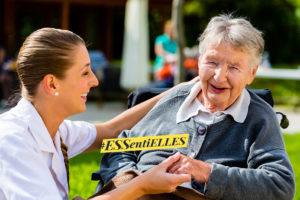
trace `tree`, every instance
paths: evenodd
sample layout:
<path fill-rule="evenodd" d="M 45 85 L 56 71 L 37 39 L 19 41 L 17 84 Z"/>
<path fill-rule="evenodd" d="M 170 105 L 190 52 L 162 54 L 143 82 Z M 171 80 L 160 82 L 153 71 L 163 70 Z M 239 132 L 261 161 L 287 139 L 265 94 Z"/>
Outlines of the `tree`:
<path fill-rule="evenodd" d="M 185 73 L 184 64 L 184 60 L 183 49 L 185 45 L 184 29 L 183 24 L 183 10 L 184 0 L 173 0 L 172 9 L 172 21 L 174 25 L 175 31 L 175 39 L 177 43 L 178 47 L 178 52 L 177 50 L 178 58 L 178 70 L 176 75 L 175 73 L 175 84 L 177 84 L 184 81 Z"/>
<path fill-rule="evenodd" d="M 264 38 L 266 42 L 265 49 L 269 52 L 271 61 L 273 63 L 300 63 L 300 57 L 297 55 L 300 50 L 300 26 L 299 17 L 296 16 L 298 12 L 300 16 L 299 5 L 296 0 L 270 0 L 266 1 L 256 0 L 246 0 L 242 1 L 230 0 L 189 0 L 184 7 L 184 19 L 186 39 L 187 45 L 190 46 L 197 44 L 197 39 L 203 31 L 211 17 L 225 13 L 233 13 L 234 16 L 239 16 L 246 17 L 253 25 L 264 33 Z"/>

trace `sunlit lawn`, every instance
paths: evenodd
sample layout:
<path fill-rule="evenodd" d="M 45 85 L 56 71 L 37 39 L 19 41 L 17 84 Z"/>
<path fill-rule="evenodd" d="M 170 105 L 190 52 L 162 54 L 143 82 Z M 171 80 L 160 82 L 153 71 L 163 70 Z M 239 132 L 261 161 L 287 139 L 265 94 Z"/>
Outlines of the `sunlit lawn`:
<path fill-rule="evenodd" d="M 300 153 L 300 133 L 293 135 L 284 135 L 285 144 L 286 146 L 287 152 L 291 161 L 294 170 L 296 181 L 296 194 L 294 200 L 300 200 L 300 161 L 299 157 Z"/>
<path fill-rule="evenodd" d="M 82 197 L 87 198 L 92 195 L 96 187 L 97 183 L 96 181 L 91 181 L 91 173 L 99 169 L 99 163 L 101 158 L 101 154 L 97 151 L 89 153 L 83 154 L 71 159 L 70 164 L 70 175 L 71 173 L 70 180 L 70 199 L 77 195 Z M 299 184 L 300 178 L 300 160 L 298 159 L 300 154 L 300 133 L 293 135 L 284 135 L 285 142 L 287 151 L 289 156 L 292 163 L 295 174 L 296 180 L 296 191 L 295 200 L 300 200 L 300 182 Z"/>
<path fill-rule="evenodd" d="M 69 199 L 71 199 L 76 196 L 80 196 L 87 199 L 89 196 L 93 195 L 94 192 L 97 185 L 97 181 L 92 181 L 91 178 L 91 174 L 95 171 L 99 170 L 99 165 L 102 155 L 98 152 L 100 151 L 93 151 L 95 152 L 86 153 L 75 157 L 70 160 L 70 192 Z"/>

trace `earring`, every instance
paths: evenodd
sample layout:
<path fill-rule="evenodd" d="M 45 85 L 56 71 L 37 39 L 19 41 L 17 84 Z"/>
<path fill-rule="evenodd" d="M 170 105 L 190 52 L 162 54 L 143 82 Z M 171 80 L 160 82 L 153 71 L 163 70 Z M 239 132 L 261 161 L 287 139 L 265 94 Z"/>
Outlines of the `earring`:
<path fill-rule="evenodd" d="M 60 94 L 57 92 L 55 92 L 54 95 L 57 96 Z"/>

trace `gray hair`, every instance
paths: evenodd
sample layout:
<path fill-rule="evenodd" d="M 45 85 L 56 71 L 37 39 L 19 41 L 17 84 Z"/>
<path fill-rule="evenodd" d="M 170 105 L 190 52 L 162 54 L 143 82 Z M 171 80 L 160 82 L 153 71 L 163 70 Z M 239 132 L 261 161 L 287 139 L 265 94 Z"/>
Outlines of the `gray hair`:
<path fill-rule="evenodd" d="M 199 39 L 200 43 L 199 48 L 200 57 L 204 53 L 206 49 L 209 44 L 214 44 L 218 46 L 222 41 L 231 45 L 232 45 L 242 51 L 247 52 L 251 54 L 252 58 L 249 64 L 251 71 L 255 65 L 260 64 L 261 59 L 264 48 L 264 40 L 262 36 L 262 32 L 253 27 L 250 22 L 243 18 L 234 18 L 230 15 L 221 15 L 212 18 L 208 24 L 202 35 L 201 35 Z"/>

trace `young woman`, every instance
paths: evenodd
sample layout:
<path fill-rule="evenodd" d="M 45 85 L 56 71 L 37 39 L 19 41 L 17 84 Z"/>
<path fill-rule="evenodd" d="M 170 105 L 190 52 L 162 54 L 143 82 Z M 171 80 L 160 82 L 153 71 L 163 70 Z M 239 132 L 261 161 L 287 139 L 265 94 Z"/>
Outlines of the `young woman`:
<path fill-rule="evenodd" d="M 68 158 L 73 157 L 81 153 L 98 149 L 103 139 L 116 137 L 124 129 L 129 129 L 143 117 L 164 94 L 161 95 L 128 110 L 108 122 L 93 125 L 86 122 L 76 122 L 65 120 L 68 116 L 85 111 L 87 96 L 91 87 L 97 86 L 98 82 L 90 67 L 90 59 L 84 41 L 77 35 L 69 31 L 51 28 L 43 28 L 32 33 L 25 41 L 20 50 L 17 61 L 17 71 L 21 84 L 22 98 L 14 108 L 0 116 L 0 199 L 68 199 L 68 181 L 67 168 L 62 150 L 65 144 L 68 148 Z M 181 157 L 175 154 L 153 169 L 113 191 L 102 196 L 95 197 L 95 199 L 135 199 L 145 194 L 169 192 L 175 189 L 177 185 L 190 180 L 190 175 L 177 175 L 167 173 L 167 169 Z"/>

